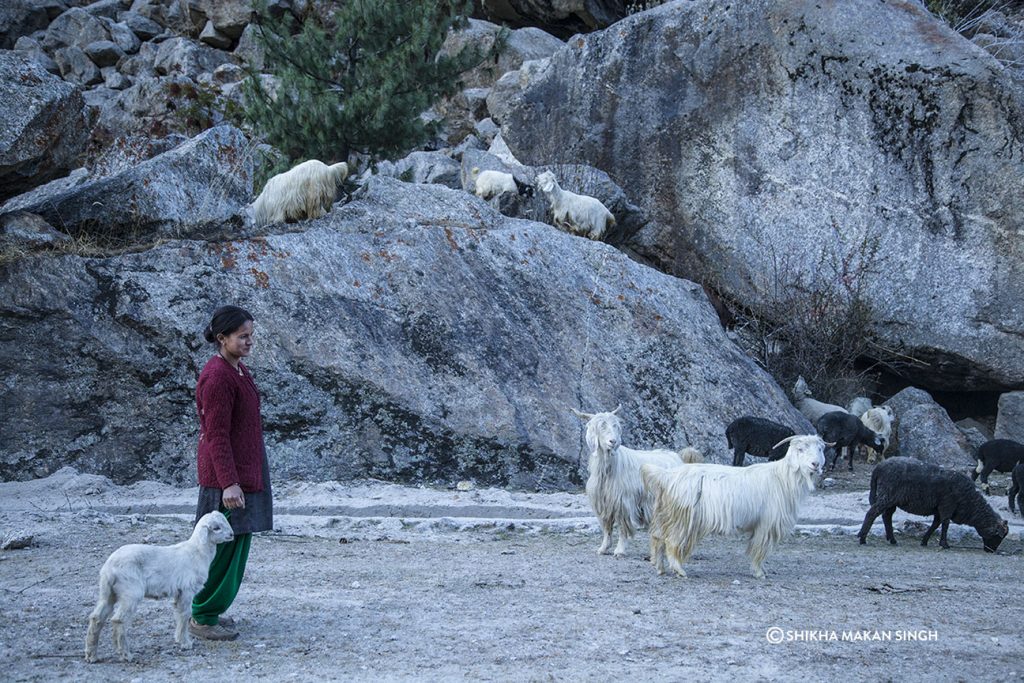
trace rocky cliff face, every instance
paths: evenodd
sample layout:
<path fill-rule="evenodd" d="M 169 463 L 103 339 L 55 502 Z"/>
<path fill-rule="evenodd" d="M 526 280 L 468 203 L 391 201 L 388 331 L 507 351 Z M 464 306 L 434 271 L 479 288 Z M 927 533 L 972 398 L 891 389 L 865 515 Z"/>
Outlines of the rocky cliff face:
<path fill-rule="evenodd" d="M 620 21 L 614 29 L 576 38 L 530 75 L 519 92 L 501 104 L 503 138 L 524 163 L 538 164 L 571 159 L 605 169 L 653 219 L 630 247 L 667 271 L 713 282 L 731 297 L 757 308 L 787 270 L 805 270 L 856 259 L 862 245 L 876 242 L 880 247 L 862 274 L 875 312 L 875 331 L 885 346 L 923 361 L 907 369 L 917 381 L 935 388 L 999 390 L 1024 384 L 1024 196 L 1019 189 L 1024 170 L 1024 95 L 998 62 L 911 2 L 727 2 L 699 0 L 673 3 Z"/>
<path fill-rule="evenodd" d="M 0 260 L 0 480 L 42 476 L 68 463 L 124 482 L 142 478 L 194 483 L 194 378 L 211 353 L 199 334 L 215 306 L 234 301 L 254 311 L 260 343 L 251 364 L 263 391 L 267 440 L 276 473 L 287 479 L 348 479 L 368 476 L 403 482 L 473 482 L 521 488 L 574 488 L 586 474 L 582 427 L 568 408 L 596 411 L 623 404 L 627 446 L 698 446 L 711 461 L 728 462 L 723 427 L 740 414 L 762 415 L 810 432 L 776 384 L 729 341 L 696 281 L 714 283 L 740 305 L 757 310 L 785 273 L 837 268 L 837 287 L 861 276 L 875 308 L 874 329 L 885 348 L 923 361 L 909 368 L 920 385 L 958 390 L 1022 387 L 1021 92 L 1011 73 L 911 2 L 678 2 L 624 19 L 624 2 L 481 2 L 562 36 L 615 26 L 565 43 L 532 27 L 513 31 L 503 58 L 466 75 L 467 89 L 423 114 L 446 124 L 429 149 L 358 174 L 356 197 L 321 220 L 252 231 L 244 227 L 243 205 L 252 198 L 252 145 L 239 130 L 220 125 L 195 137 L 157 135 L 191 126 L 180 117 L 198 93 L 236 99 L 243 61 L 260 65 L 246 0 L 101 0 L 93 3 L 20 0 L 0 10 L 0 41 L 18 52 L 0 55 Z M 529 184 L 539 170 L 552 170 L 566 189 L 599 197 L 619 222 L 602 245 L 551 228 L 545 197 L 509 194 L 485 203 L 471 196 L 473 167 L 507 171 Z M 905 392 L 895 399 L 901 453 L 963 467 L 967 442 L 930 397 Z M 76 170 L 89 127 L 118 133 L 107 151 Z M 133 253 L 88 258 L 77 237 L 131 241 Z M 492 39 L 498 27 L 474 21 L 447 46 Z M 1013 429 L 1013 393 L 1000 403 L 999 429 Z M 1002 36 L 1004 31 L 987 17 L 978 35 Z M 295 9 L 287 0 L 274 0 L 273 12 Z"/>
<path fill-rule="evenodd" d="M 0 370 L 7 387 L 0 400 L 0 429 L 5 435 L 0 478 L 38 476 L 67 464 L 124 481 L 145 477 L 191 482 L 196 431 L 192 393 L 196 374 L 211 353 L 199 334 L 214 306 L 235 301 L 255 314 L 259 344 L 250 364 L 263 392 L 268 449 L 279 476 L 302 478 L 381 477 L 405 482 L 474 480 L 482 484 L 554 489 L 579 485 L 586 459 L 581 425 L 568 408 L 596 411 L 622 403 L 630 446 L 695 446 L 717 459 L 725 459 L 724 425 L 740 414 L 765 411 L 796 427 L 807 428 L 778 387 L 726 338 L 700 287 L 637 264 L 609 246 L 565 235 L 546 225 L 502 217 L 468 193 L 382 178 L 371 180 L 361 197 L 300 231 L 219 242 L 177 241 L 140 253 L 100 259 L 71 256 L 25 258 L 0 270 Z"/>

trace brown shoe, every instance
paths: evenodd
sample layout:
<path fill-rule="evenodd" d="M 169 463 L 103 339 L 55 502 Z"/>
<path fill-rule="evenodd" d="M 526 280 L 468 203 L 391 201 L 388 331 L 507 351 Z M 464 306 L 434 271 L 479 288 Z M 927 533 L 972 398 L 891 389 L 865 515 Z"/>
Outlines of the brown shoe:
<path fill-rule="evenodd" d="M 190 619 L 188 627 L 191 634 L 196 637 L 207 640 L 218 641 L 229 641 L 237 639 L 239 635 L 238 633 L 225 627 L 220 624 L 210 625 L 199 624 L 194 619 Z"/>
<path fill-rule="evenodd" d="M 228 616 L 219 616 L 218 619 L 218 624 L 230 630 L 235 630 L 236 622 L 232 617 Z"/>

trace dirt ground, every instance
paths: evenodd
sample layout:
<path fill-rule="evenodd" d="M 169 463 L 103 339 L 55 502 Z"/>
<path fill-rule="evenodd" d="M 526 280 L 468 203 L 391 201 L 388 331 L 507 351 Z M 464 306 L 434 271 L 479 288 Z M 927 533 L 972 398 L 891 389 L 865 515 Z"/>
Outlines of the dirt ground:
<path fill-rule="evenodd" d="M 100 663 L 86 664 L 82 657 L 87 616 L 94 602 L 98 569 L 111 550 L 126 542 L 172 543 L 189 535 L 192 490 L 176 490 L 157 484 L 116 487 L 105 480 L 63 470 L 45 481 L 0 484 L 0 536 L 32 533 L 32 547 L 0 552 L 0 653 L 3 681 L 147 681 L 252 678 L 274 680 L 491 680 L 538 681 L 696 679 L 782 680 L 839 678 L 865 680 L 1024 680 L 1021 517 L 1011 517 L 1011 533 L 996 555 L 984 553 L 973 529 L 953 526 L 950 550 L 919 546 L 923 519 L 896 519 L 901 545 L 892 548 L 881 537 L 880 521 L 864 547 L 851 535 L 865 509 L 855 480 L 836 474 L 836 484 L 813 495 L 796 533 L 768 557 L 766 581 L 752 579 L 740 539 L 706 538 L 687 567 L 689 579 L 657 575 L 646 560 L 646 534 L 632 541 L 625 558 L 597 557 L 598 533 L 581 495 L 438 491 L 378 485 L 290 484 L 279 486 L 277 530 L 255 537 L 245 582 L 232 610 L 243 636 L 231 643 L 200 642 L 184 654 L 173 647 L 171 606 L 165 601 L 146 601 L 129 631 L 137 661 L 117 662 L 107 629 L 100 640 Z"/>

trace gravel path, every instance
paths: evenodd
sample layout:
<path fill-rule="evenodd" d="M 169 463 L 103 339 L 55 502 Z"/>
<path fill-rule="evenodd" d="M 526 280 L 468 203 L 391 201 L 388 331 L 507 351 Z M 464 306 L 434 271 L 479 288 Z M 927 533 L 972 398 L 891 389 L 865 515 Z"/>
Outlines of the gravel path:
<path fill-rule="evenodd" d="M 0 552 L 0 612 L 8 617 L 0 631 L 3 680 L 146 681 L 253 678 L 271 680 L 722 680 L 860 679 L 865 680 L 1024 680 L 1021 580 L 1024 563 L 1019 532 L 1006 540 L 999 555 L 984 554 L 974 532 L 960 534 L 951 550 L 919 547 L 912 526 L 896 548 L 874 535 L 863 548 L 847 535 L 797 533 L 767 559 L 768 580 L 752 580 L 741 540 L 706 538 L 687 567 L 690 578 L 658 577 L 646 561 L 646 535 L 634 540 L 625 559 L 595 556 L 598 535 L 592 525 L 507 522 L 431 525 L 394 518 L 361 525 L 343 517 L 282 516 L 283 531 L 255 538 L 245 585 L 232 610 L 244 635 L 235 643 L 199 643 L 186 654 L 173 650 L 171 607 L 164 601 L 144 602 L 130 631 L 137 661 L 129 664 L 114 660 L 109 630 L 100 639 L 100 663 L 88 665 L 81 659 L 86 621 L 94 600 L 98 569 L 110 551 L 124 542 L 174 542 L 190 532 L 186 515 L 124 514 L 75 507 L 70 499 L 64 510 L 0 506 L 0 531 L 20 525 L 36 530 L 33 548 Z M 765 636 L 770 627 L 783 628 L 782 639 L 803 638 L 774 645 Z M 124 508 L 143 507 L 150 501 L 121 499 Z"/>

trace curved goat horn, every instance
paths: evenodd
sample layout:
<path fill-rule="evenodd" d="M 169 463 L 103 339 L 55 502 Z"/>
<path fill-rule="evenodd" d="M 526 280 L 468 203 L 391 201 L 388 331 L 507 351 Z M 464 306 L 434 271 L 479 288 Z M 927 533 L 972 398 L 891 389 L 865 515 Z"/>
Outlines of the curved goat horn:
<path fill-rule="evenodd" d="M 578 417 L 582 420 L 588 421 L 595 416 L 592 414 L 584 413 L 575 409 L 575 408 L 570 407 L 570 410 Z"/>

